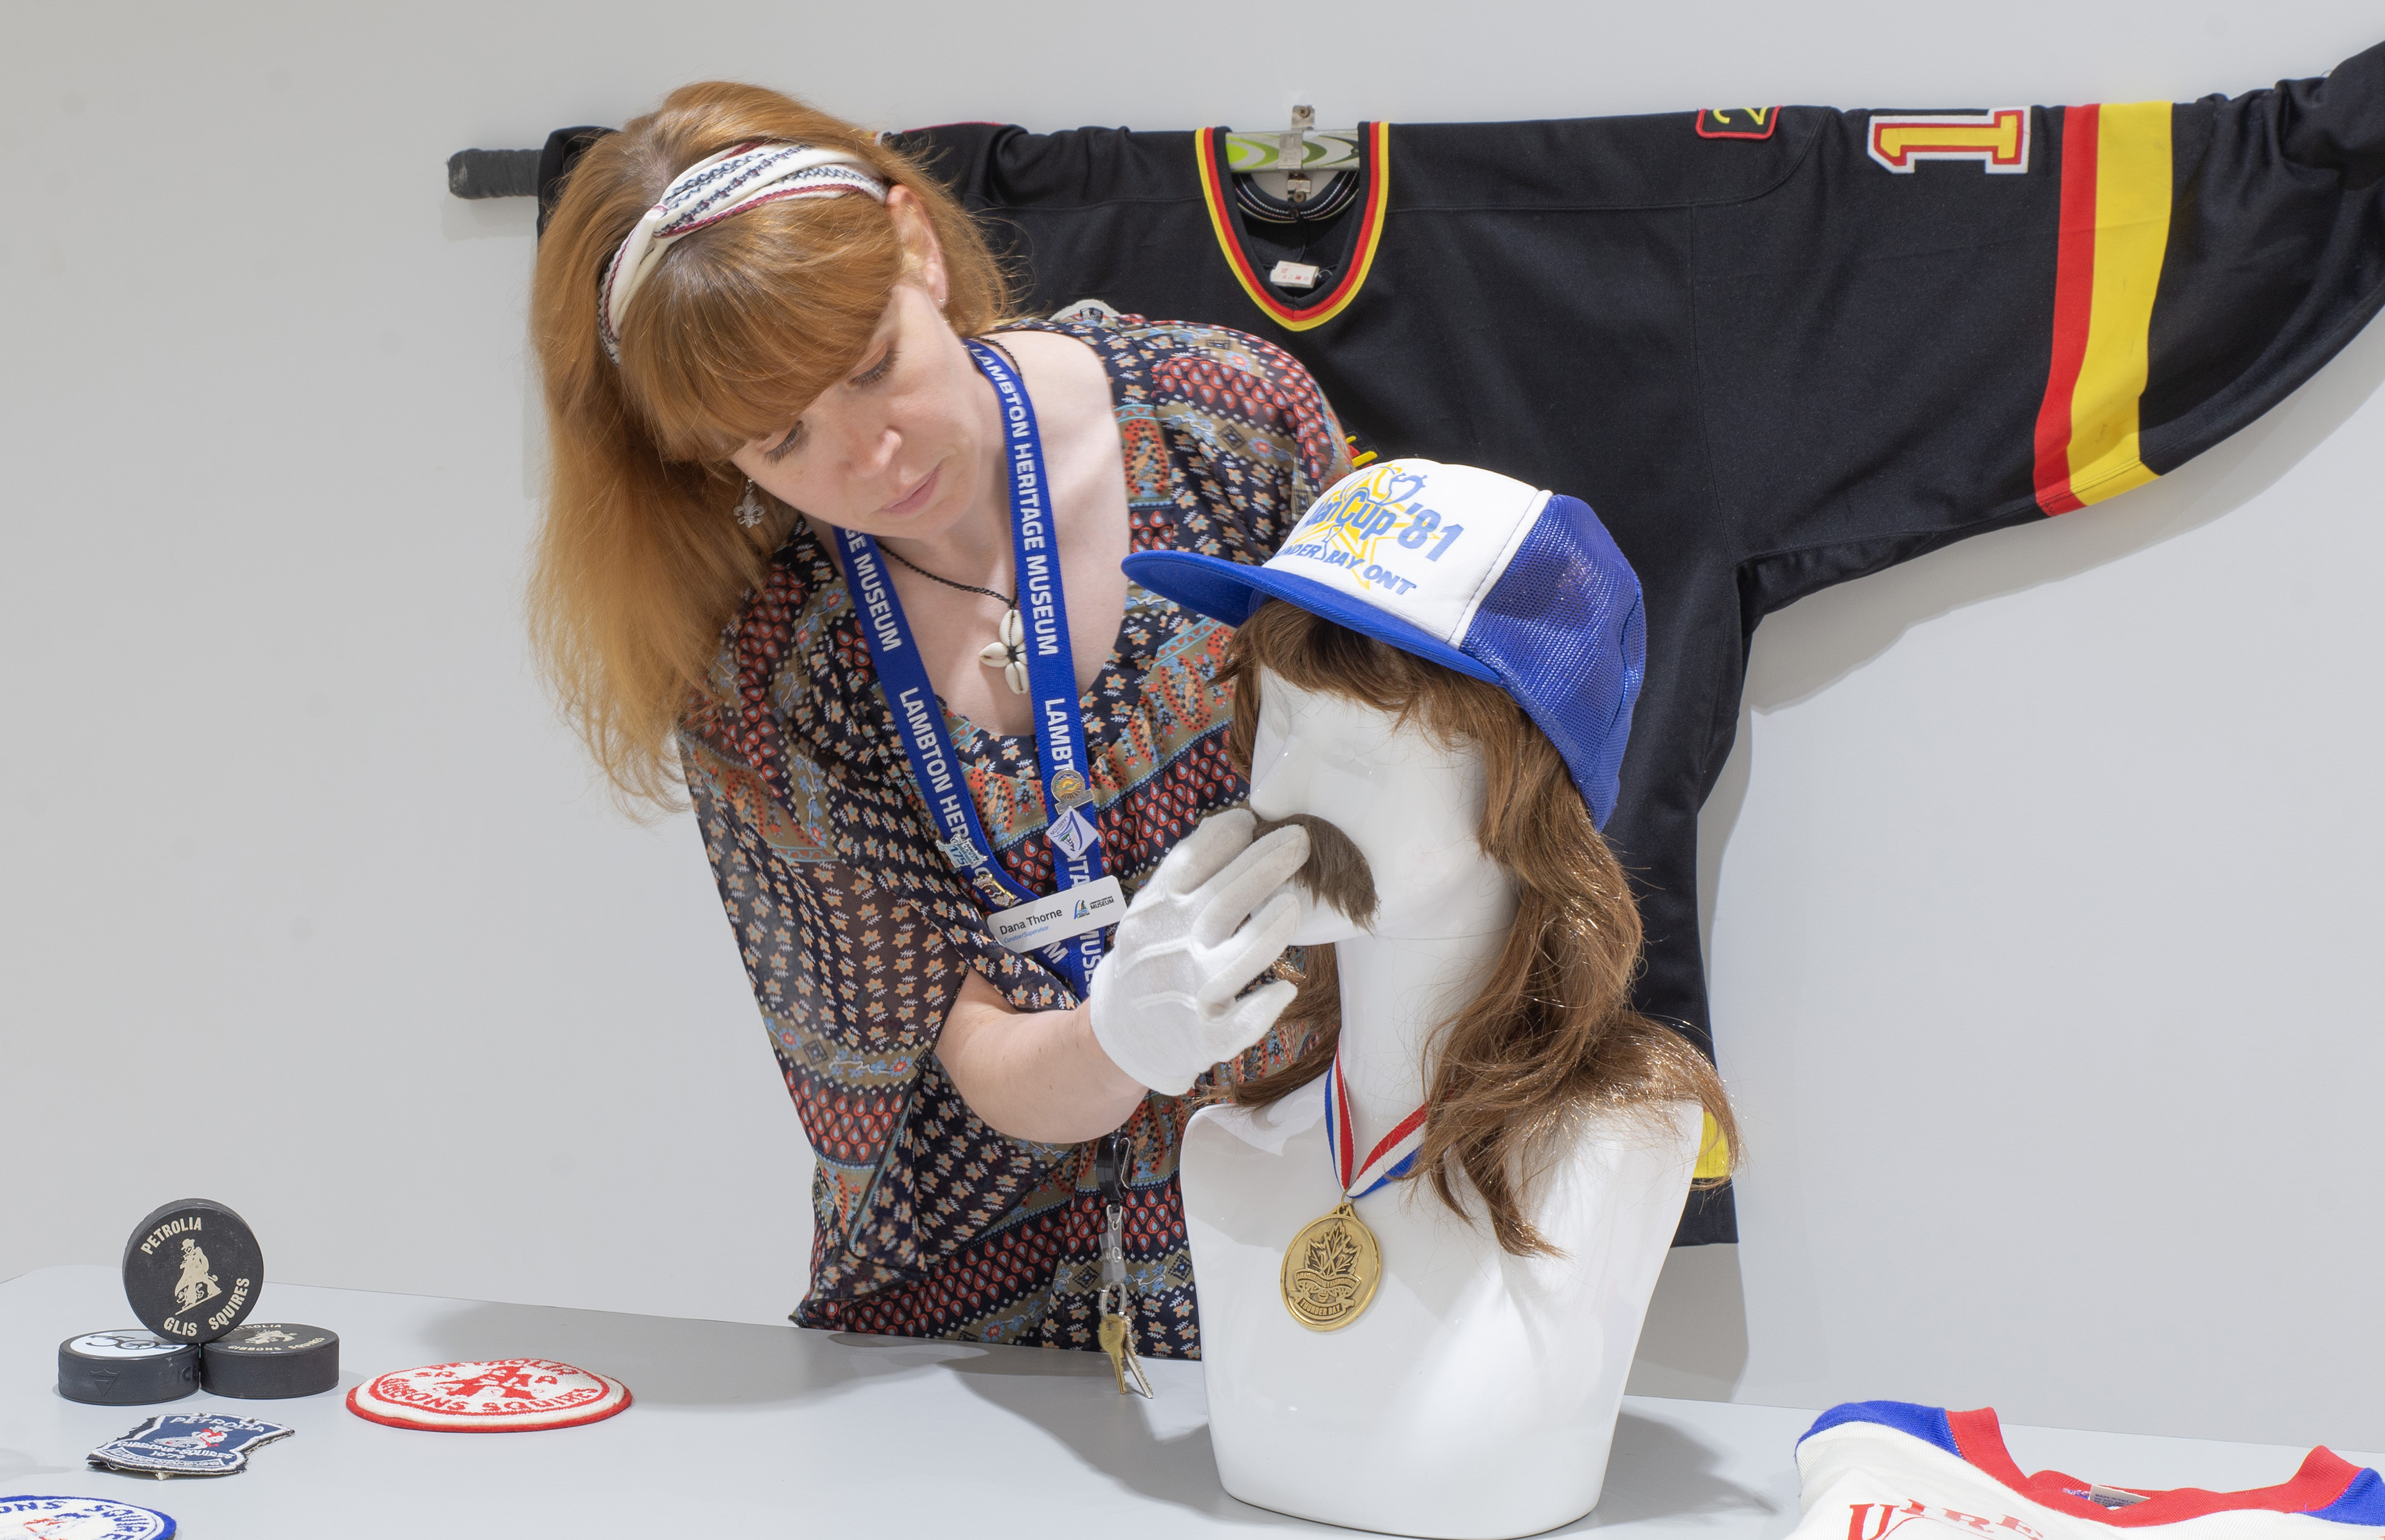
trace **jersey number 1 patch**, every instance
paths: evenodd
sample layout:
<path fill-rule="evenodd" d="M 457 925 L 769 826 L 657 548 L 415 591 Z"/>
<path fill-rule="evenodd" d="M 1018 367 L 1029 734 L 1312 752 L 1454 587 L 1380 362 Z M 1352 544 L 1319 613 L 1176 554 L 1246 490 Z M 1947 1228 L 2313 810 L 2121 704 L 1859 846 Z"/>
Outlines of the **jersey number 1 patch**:
<path fill-rule="evenodd" d="M 1874 115 L 1869 119 L 1868 147 L 1870 157 L 1892 172 L 1909 175 L 1922 160 L 1973 160 L 1989 173 L 2026 173 L 2029 157 L 2029 109 L 2011 106 L 1983 114 Z"/>

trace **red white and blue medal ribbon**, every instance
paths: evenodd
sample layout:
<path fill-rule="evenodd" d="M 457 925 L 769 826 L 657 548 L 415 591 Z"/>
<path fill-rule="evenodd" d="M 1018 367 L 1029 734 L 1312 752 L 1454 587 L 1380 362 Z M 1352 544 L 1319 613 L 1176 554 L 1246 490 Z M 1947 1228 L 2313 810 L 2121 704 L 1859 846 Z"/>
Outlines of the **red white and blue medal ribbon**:
<path fill-rule="evenodd" d="M 1288 1245 L 1279 1274 L 1283 1303 L 1298 1323 L 1313 1332 L 1335 1332 L 1355 1321 L 1368 1306 L 1383 1273 L 1380 1246 L 1354 1207 L 1355 1202 L 1414 1170 L 1426 1130 L 1429 1107 L 1417 1106 L 1360 1158 L 1351 1101 L 1337 1049 L 1330 1067 L 1326 1105 L 1328 1140 L 1335 1178 L 1342 1196 L 1332 1211 L 1305 1227 Z"/>
<path fill-rule="evenodd" d="M 1362 1161 L 1357 1158 L 1355 1122 L 1337 1049 L 1331 1066 L 1326 1111 L 1328 1137 L 1336 1179 L 1347 1203 L 1367 1196 L 1391 1182 L 1407 1174 L 1413 1168 L 1426 1131 L 1429 1108 L 1420 1105 L 1375 1145 Z"/>

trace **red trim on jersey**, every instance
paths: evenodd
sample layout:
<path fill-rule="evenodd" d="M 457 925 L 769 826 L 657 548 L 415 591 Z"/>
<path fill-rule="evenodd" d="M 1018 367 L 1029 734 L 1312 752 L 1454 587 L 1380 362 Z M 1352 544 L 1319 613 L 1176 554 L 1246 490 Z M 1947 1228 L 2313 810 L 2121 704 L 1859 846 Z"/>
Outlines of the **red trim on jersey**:
<path fill-rule="evenodd" d="M 2075 510 L 2084 506 L 2071 492 L 2068 455 L 2074 394 L 2086 354 L 2092 305 L 2096 224 L 2099 107 L 2089 105 L 2067 107 L 2064 114 L 2061 189 L 2051 370 L 2035 432 L 2035 483 L 2041 507 L 2050 516 Z"/>
<path fill-rule="evenodd" d="M 2339 1500 L 2362 1471 L 2323 1446 L 2311 1450 L 2291 1480 L 2271 1487 L 2220 1493 L 2191 1487 L 2166 1490 L 2118 1489 L 2142 1492 L 2147 1501 L 2113 1509 L 2072 1494 L 2085 1490 L 2091 1483 L 2053 1470 L 2025 1476 L 2007 1451 L 1992 1408 L 1945 1414 L 1959 1453 L 1966 1461 L 2031 1501 L 2055 1511 L 2120 1528 L 2156 1526 L 2221 1512 L 2251 1510 L 2309 1514 Z"/>
<path fill-rule="evenodd" d="M 1297 307 L 1287 304 L 1269 288 L 1242 247 L 1232 211 L 1231 180 L 1220 149 L 1227 129 L 1205 128 L 1195 132 L 1196 160 L 1208 213 L 1222 251 L 1244 292 L 1267 317 L 1290 330 L 1306 330 L 1336 317 L 1354 299 L 1369 273 L 1386 212 L 1389 169 L 1388 123 L 1361 123 L 1359 130 L 1363 151 L 1360 221 L 1340 280 L 1330 291 Z"/>
<path fill-rule="evenodd" d="M 1961 1458 L 2009 1487 L 2026 1491 L 2029 1483 L 2008 1453 L 2002 1437 L 1998 1415 L 1992 1407 L 1964 1411 L 1947 1410 L 1947 1422 Z M 2097 1504 L 2086 1506 L 2102 1513 Z"/>

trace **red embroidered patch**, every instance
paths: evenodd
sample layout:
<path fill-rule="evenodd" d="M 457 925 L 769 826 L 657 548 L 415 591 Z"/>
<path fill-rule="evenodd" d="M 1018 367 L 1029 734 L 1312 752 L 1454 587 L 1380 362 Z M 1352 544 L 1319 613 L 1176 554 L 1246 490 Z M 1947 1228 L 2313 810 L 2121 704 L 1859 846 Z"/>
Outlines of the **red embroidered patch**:
<path fill-rule="evenodd" d="M 526 1431 L 576 1426 L 612 1416 L 630 1405 L 630 1393 L 619 1382 L 549 1359 L 517 1358 L 442 1364 L 384 1374 L 354 1387 L 346 1400 L 350 1410 L 370 1421 L 426 1431 L 484 1432 Z"/>

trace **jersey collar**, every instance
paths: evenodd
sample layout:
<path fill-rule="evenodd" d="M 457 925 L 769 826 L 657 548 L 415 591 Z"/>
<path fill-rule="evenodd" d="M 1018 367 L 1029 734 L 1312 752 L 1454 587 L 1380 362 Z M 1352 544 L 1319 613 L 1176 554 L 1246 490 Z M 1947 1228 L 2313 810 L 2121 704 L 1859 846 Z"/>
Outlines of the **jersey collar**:
<path fill-rule="evenodd" d="M 1353 301 L 1367 280 L 1383 232 L 1390 181 L 1388 124 L 1377 122 L 1360 126 L 1363 194 L 1355 214 L 1360 223 L 1340 278 L 1327 293 L 1298 307 L 1286 304 L 1265 281 L 1246 250 L 1223 154 L 1224 129 L 1203 129 L 1192 135 L 1205 205 L 1222 254 L 1246 294 L 1271 319 L 1290 332 L 1308 331 L 1334 319 Z"/>

